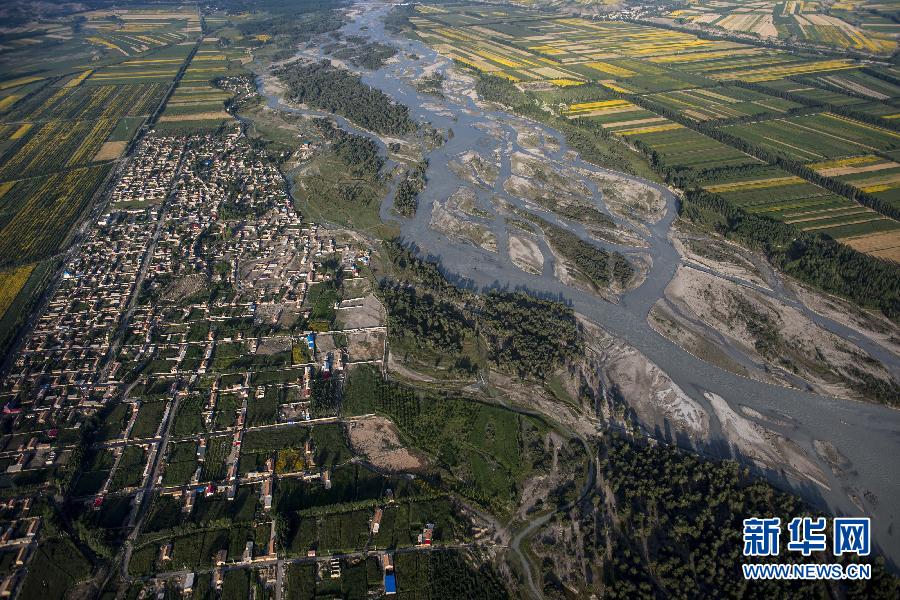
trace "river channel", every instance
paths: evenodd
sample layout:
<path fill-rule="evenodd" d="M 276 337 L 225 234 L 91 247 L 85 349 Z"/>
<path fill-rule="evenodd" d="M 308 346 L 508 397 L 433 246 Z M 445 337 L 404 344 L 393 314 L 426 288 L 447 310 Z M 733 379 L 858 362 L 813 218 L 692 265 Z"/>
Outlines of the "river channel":
<path fill-rule="evenodd" d="M 432 70 L 449 74 L 453 64 L 424 44 L 385 32 L 381 19 L 391 7 L 382 3 L 367 3 L 340 32 L 345 35 L 358 35 L 399 48 L 398 58 L 378 70 L 362 72 L 363 81 L 410 108 L 412 118 L 454 133 L 446 143 L 428 153 L 427 187 L 419 195 L 419 209 L 412 219 L 400 219 L 391 209 L 392 197 L 386 198 L 381 209 L 383 220 L 398 220 L 404 240 L 414 245 L 421 254 L 437 261 L 448 279 L 474 289 L 520 289 L 539 296 L 558 299 L 637 349 L 658 366 L 710 415 L 710 442 L 697 450 L 724 458 L 734 454 L 705 392 L 719 395 L 738 413 L 742 404 L 764 415 L 779 417 L 759 423 L 793 440 L 825 474 L 827 488 L 785 477 L 782 472 L 764 472 L 776 485 L 788 488 L 835 515 L 862 515 L 850 496 L 854 494 L 872 520 L 874 542 L 895 568 L 900 562 L 900 537 L 892 530 L 900 508 L 900 412 L 882 406 L 832 398 L 739 377 L 693 357 L 650 328 L 646 316 L 673 277 L 682 259 L 666 236 L 676 215 L 677 199 L 669 189 L 643 180 L 663 193 L 668 206 L 664 217 L 642 229 L 609 213 L 595 184 L 585 177 L 581 182 L 592 192 L 597 208 L 642 238 L 648 247 L 638 249 L 600 242 L 588 236 L 582 228 L 530 207 L 544 219 L 562 225 L 602 248 L 647 254 L 653 262 L 643 284 L 612 303 L 561 283 L 553 274 L 552 254 L 541 239 L 541 250 L 547 259 L 541 274 L 530 274 L 516 267 L 507 254 L 508 225 L 490 198 L 499 198 L 519 208 L 526 204 L 503 189 L 502 184 L 510 175 L 511 155 L 528 151 L 517 143 L 517 129 L 526 126 L 558 141 L 559 149 L 547 151 L 547 159 L 576 171 L 606 172 L 637 180 L 630 175 L 609 171 L 583 161 L 565 145 L 564 136 L 550 128 L 498 110 L 485 109 L 468 96 L 448 94 L 442 99 L 419 92 L 408 82 Z M 473 187 L 447 167 L 451 160 L 468 150 L 500 159 L 500 172 L 493 190 L 478 190 L 478 208 L 497 217 L 485 223 L 496 237 L 497 253 L 451 238 L 430 228 L 433 203 L 444 201 L 461 186 Z M 851 341 L 885 364 L 894 375 L 900 373 L 900 360 L 882 346 L 835 322 L 809 311 L 777 285 L 771 294 L 802 311 L 821 326 Z M 838 475 L 814 452 L 813 440 L 829 441 L 849 462 Z M 259 88 L 272 108 L 312 115 L 321 113 L 292 106 L 261 78 Z M 371 134 L 337 118 L 339 126 L 384 143 Z M 320 56 L 320 49 L 302 49 L 297 56 L 311 58 Z"/>

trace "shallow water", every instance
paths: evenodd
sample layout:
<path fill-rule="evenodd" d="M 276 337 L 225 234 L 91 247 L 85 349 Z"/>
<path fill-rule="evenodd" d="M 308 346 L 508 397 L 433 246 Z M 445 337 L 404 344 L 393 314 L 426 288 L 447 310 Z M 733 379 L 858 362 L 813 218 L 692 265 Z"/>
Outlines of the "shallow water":
<path fill-rule="evenodd" d="M 560 150 L 548 153 L 548 159 L 568 168 L 611 173 L 638 181 L 632 176 L 600 168 L 572 156 L 561 133 L 501 111 L 480 109 L 471 98 L 450 92 L 444 100 L 418 93 L 408 82 L 436 63 L 438 72 L 448 73 L 452 64 L 423 44 L 385 33 L 380 19 L 390 7 L 375 2 L 353 19 L 341 32 L 347 35 L 361 35 L 399 47 L 399 61 L 363 75 L 364 81 L 411 108 L 412 118 L 454 132 L 446 144 L 428 153 L 427 187 L 419 196 L 419 209 L 413 219 L 400 219 L 392 210 L 389 195 L 380 210 L 384 220 L 399 220 L 403 239 L 417 247 L 420 253 L 438 261 L 447 277 L 459 284 L 481 290 L 493 288 L 520 289 L 569 303 L 573 308 L 639 350 L 706 410 L 710 417 L 712 442 L 697 450 L 725 458 L 733 454 L 704 392 L 719 394 L 737 412 L 743 404 L 765 415 L 787 416 L 790 424 L 760 423 L 796 442 L 827 476 L 830 491 L 814 485 L 785 478 L 781 472 L 764 473 L 776 484 L 789 487 L 816 505 L 826 505 L 833 514 L 861 514 L 848 495 L 858 495 L 872 520 L 875 542 L 895 566 L 900 560 L 900 538 L 891 533 L 900 503 L 900 413 L 886 407 L 830 398 L 747 379 L 727 372 L 691 356 L 655 332 L 647 323 L 647 312 L 662 295 L 681 261 L 666 235 L 676 215 L 676 197 L 665 187 L 643 181 L 663 192 L 668 206 L 664 217 L 643 231 L 610 214 L 619 226 L 632 229 L 646 241 L 648 248 L 636 249 L 594 240 L 582 228 L 530 207 L 547 220 L 566 227 L 599 247 L 649 254 L 653 262 L 644 284 L 612 303 L 565 285 L 553 276 L 553 258 L 542 239 L 539 244 L 545 257 L 544 273 L 533 275 L 516 268 L 506 252 L 508 228 L 489 198 L 494 195 L 520 208 L 527 204 L 504 191 L 501 184 L 510 176 L 510 155 L 527 151 L 517 143 L 515 126 L 527 126 L 559 141 Z M 496 237 L 498 252 L 491 252 L 460 240 L 453 240 L 429 227 L 433 203 L 445 200 L 462 185 L 477 190 L 478 207 L 495 215 L 494 220 L 476 220 L 490 229 Z M 493 190 L 481 190 L 458 177 L 446 166 L 451 159 L 466 151 L 474 151 L 491 160 L 500 152 L 500 174 Z M 801 310 L 820 326 L 849 339 L 888 366 L 895 373 L 900 373 L 900 359 L 879 345 L 837 323 L 809 311 L 777 284 L 774 291 L 762 290 Z M 829 440 L 852 464 L 839 480 L 813 450 L 813 440 Z M 272 90 L 259 86 L 273 108 L 308 114 L 323 114 L 286 105 Z M 582 177 L 600 211 L 609 214 L 595 185 Z M 374 139 L 384 148 L 382 141 L 338 118 L 339 126 Z M 314 57 L 314 51 L 300 51 L 300 56 Z"/>

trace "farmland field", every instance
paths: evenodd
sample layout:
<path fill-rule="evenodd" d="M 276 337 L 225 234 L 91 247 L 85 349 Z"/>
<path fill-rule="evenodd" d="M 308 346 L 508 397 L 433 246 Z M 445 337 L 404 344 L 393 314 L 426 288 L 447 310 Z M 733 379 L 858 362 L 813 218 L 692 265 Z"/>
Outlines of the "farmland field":
<path fill-rule="evenodd" d="M 160 102 L 165 91 L 165 84 L 137 84 L 80 86 L 74 89 L 63 87 L 56 89 L 49 86 L 25 100 L 17 103 L 2 116 L 9 121 L 21 121 L 38 122 L 60 120 L 112 119 L 127 116 L 149 115 Z"/>
<path fill-rule="evenodd" d="M 679 6 L 673 10 L 664 10 L 662 14 L 664 22 L 676 24 L 716 29 L 721 31 L 746 34 L 761 38 L 797 39 L 798 41 L 877 54 L 890 54 L 896 47 L 895 31 L 891 30 L 892 21 L 886 19 L 881 23 L 869 10 L 886 6 L 870 1 L 835 3 L 833 7 L 817 2 L 806 2 L 795 0 L 784 2 L 767 1 L 759 2 L 718 2 L 711 0 L 700 0 L 685 6 Z M 828 6 L 830 10 L 822 10 Z"/>
<path fill-rule="evenodd" d="M 161 422 L 167 406 L 166 401 L 158 400 L 142 403 L 133 427 L 131 431 L 131 439 L 139 439 L 151 437 L 155 435 Z"/>
<path fill-rule="evenodd" d="M 34 267 L 33 264 L 5 270 L 0 272 L 0 318 L 4 315 L 19 293 L 25 285 Z"/>
<path fill-rule="evenodd" d="M 841 93 L 847 93 L 858 96 L 862 96 L 879 101 L 885 101 L 900 97 L 900 87 L 894 83 L 862 71 L 850 71 L 834 75 L 823 75 L 813 78 L 811 82 L 818 86 L 835 90 Z"/>
<path fill-rule="evenodd" d="M 762 167 L 753 170 L 741 172 L 729 177 L 719 173 L 705 180 L 699 179 L 700 186 L 706 191 L 720 195 L 731 203 L 750 213 L 763 215 L 792 224 L 805 231 L 814 231 L 834 238 L 877 256 L 896 259 L 900 238 L 900 223 L 858 203 L 830 192 L 776 167 Z M 838 169 L 845 170 L 851 166 L 838 167 L 833 165 L 848 161 L 833 161 L 819 164 L 818 170 L 823 174 L 833 176 Z"/>
<path fill-rule="evenodd" d="M 816 56 L 704 37 L 631 22 L 589 20 L 515 9 L 497 10 L 468 6 L 462 12 L 419 7 L 409 21 L 416 36 L 470 68 L 513 82 L 519 90 L 541 102 L 545 109 L 568 119 L 574 126 L 622 140 L 642 152 L 656 169 L 681 186 L 692 181 L 704 189 L 744 181 L 746 187 L 723 187 L 721 194 L 736 205 L 840 239 L 895 230 L 897 222 L 855 202 L 854 187 L 893 207 L 897 201 L 893 170 L 834 177 L 846 185 L 844 198 L 803 179 L 786 185 L 769 182 L 757 171 L 782 159 L 811 164 L 872 154 L 891 164 L 900 161 L 900 134 L 889 120 L 899 114 L 896 77 L 850 58 Z M 831 211 L 815 218 L 814 208 Z M 711 137 L 713 127 L 725 135 Z M 797 177 L 785 172 L 777 177 Z"/>
<path fill-rule="evenodd" d="M 7 182 L 10 187 L 3 197 L 3 202 L 0 206 L 0 265 L 19 264 L 48 257 L 54 253 L 70 232 L 108 172 L 108 165 L 83 167 L 46 176 Z"/>
<path fill-rule="evenodd" d="M 640 127 L 618 132 L 618 134 L 626 137 L 633 143 L 645 146 L 658 157 L 661 164 L 674 170 L 698 171 L 728 167 L 743 167 L 760 163 L 761 161 L 738 150 L 682 126 L 673 123 L 668 126 L 656 128 L 651 126 L 644 128 Z"/>
<path fill-rule="evenodd" d="M 146 461 L 146 455 L 143 447 L 131 445 L 125 448 L 110 483 L 110 489 L 116 491 L 130 487 L 134 487 L 140 484 L 143 471 Z"/>
<path fill-rule="evenodd" d="M 226 474 L 226 461 L 231 448 L 231 436 L 215 437 L 207 438 L 207 449 L 204 463 L 201 472 L 201 480 L 206 481 L 217 481 L 225 478 Z"/>
<path fill-rule="evenodd" d="M 116 125 L 116 121 L 109 119 L 101 119 L 94 121 L 54 121 L 32 126 L 27 133 L 17 140 L 16 144 L 6 150 L 3 156 L 3 166 L 0 170 L 0 179 L 7 181 L 20 177 L 31 177 L 48 171 L 61 170 L 82 165 L 92 161 L 97 152 Z"/>
<path fill-rule="evenodd" d="M 222 47 L 214 40 L 205 40 L 199 46 L 174 93 L 167 103 L 165 110 L 159 120 L 160 129 L 191 130 L 215 129 L 232 117 L 224 110 L 224 103 L 231 98 L 231 94 L 214 86 L 213 82 L 219 78 L 242 73 L 241 64 L 243 58 L 247 56 L 246 49 L 241 47 Z"/>
<path fill-rule="evenodd" d="M 701 88 L 654 94 L 647 98 L 696 121 L 710 121 L 773 114 L 782 114 L 790 110 L 800 108 L 801 104 L 736 86 L 723 86 L 709 89 Z"/>
<path fill-rule="evenodd" d="M 807 165 L 819 174 L 849 184 L 863 192 L 870 194 L 900 209 L 900 163 L 877 156 L 869 154 L 840 159 L 819 162 Z"/>
<path fill-rule="evenodd" d="M 188 483 L 193 476 L 198 466 L 197 455 L 197 443 L 193 441 L 171 443 L 163 479 L 163 483 L 167 485 L 182 485 Z"/>
<path fill-rule="evenodd" d="M 827 112 L 818 114 L 765 121 L 744 125 L 724 126 L 723 131 L 781 157 L 802 162 L 817 161 L 868 152 L 879 152 L 890 158 L 900 158 L 900 133 Z"/>

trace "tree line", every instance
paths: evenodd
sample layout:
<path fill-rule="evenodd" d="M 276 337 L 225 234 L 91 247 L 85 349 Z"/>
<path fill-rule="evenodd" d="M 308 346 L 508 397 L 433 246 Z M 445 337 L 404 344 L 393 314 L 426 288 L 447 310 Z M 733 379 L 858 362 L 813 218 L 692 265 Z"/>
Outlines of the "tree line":
<path fill-rule="evenodd" d="M 784 523 L 797 516 L 816 516 L 795 496 L 781 492 L 732 461 L 710 461 L 665 445 L 650 446 L 612 434 L 599 441 L 600 473 L 614 499 L 580 509 L 579 519 L 587 529 L 586 551 L 600 567 L 601 577 L 609 598 L 710 597 L 826 597 L 836 593 L 837 597 L 882 599 L 898 597 L 898 579 L 885 571 L 883 558 L 861 559 L 872 564 L 872 580 L 853 582 L 793 581 L 746 581 L 742 574 L 742 520 L 750 516 L 779 516 Z M 808 563 L 817 558 L 784 551 L 786 535 L 782 535 L 782 552 L 779 557 L 758 558 L 753 562 Z M 846 557 L 837 562 L 850 563 Z"/>
<path fill-rule="evenodd" d="M 418 193 L 423 190 L 427 182 L 425 174 L 428 166 L 428 159 L 423 159 L 416 164 L 414 168 L 406 171 L 403 176 L 397 187 L 394 200 L 394 208 L 401 215 L 408 218 L 414 216 L 418 206 Z"/>
<path fill-rule="evenodd" d="M 804 232 L 794 226 L 766 217 L 749 213 L 731 204 L 720 196 L 693 187 L 687 191 L 679 209 L 682 217 L 714 229 L 719 233 L 763 254 L 779 270 L 801 281 L 817 288 L 849 299 L 863 307 L 879 309 L 894 322 L 900 322 L 900 265 L 873 257 L 821 235 Z"/>
<path fill-rule="evenodd" d="M 500 369 L 530 379 L 541 380 L 565 361 L 577 357 L 584 342 L 572 308 L 558 302 L 538 299 L 521 292 L 494 291 L 484 296 L 450 285 L 434 264 L 417 257 L 397 239 L 385 243 L 385 253 L 392 266 L 391 279 L 382 279 L 379 289 L 388 314 L 390 336 L 405 338 L 427 349 L 454 355 L 463 350 L 462 341 L 467 335 L 477 339 L 487 359 Z"/>
<path fill-rule="evenodd" d="M 368 138 L 348 132 L 336 126 L 328 119 L 316 119 L 314 123 L 317 129 L 330 144 L 331 150 L 349 169 L 353 177 L 357 179 L 365 179 L 369 181 L 377 181 L 385 162 L 376 143 Z"/>
<path fill-rule="evenodd" d="M 286 86 L 292 101 L 328 111 L 345 117 L 364 128 L 377 133 L 392 135 L 406 135 L 416 131 L 418 125 L 410 118 L 408 107 L 395 102 L 382 92 L 363 83 L 359 77 L 345 70 L 335 67 L 328 61 L 306 63 L 298 61 L 286 65 L 274 72 Z"/>

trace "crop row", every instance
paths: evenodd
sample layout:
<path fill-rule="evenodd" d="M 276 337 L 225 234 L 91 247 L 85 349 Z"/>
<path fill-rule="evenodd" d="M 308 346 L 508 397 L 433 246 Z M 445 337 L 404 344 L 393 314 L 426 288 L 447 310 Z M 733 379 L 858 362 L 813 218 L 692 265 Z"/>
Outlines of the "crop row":
<path fill-rule="evenodd" d="M 6 265 L 15 263 L 19 264 L 47 257 L 58 251 L 63 240 L 67 238 L 72 226 L 81 215 L 98 187 L 108 172 L 108 165 L 77 169 L 44 177 L 18 181 L 4 196 L 3 208 L 0 212 L 0 264 Z"/>
<path fill-rule="evenodd" d="M 72 122 L 56 121 L 35 125 L 10 148 L 3 155 L 3 164 L 0 168 L 0 179 L 9 180 L 43 174 L 52 171 L 82 165 L 90 162 L 118 123 L 116 119 L 99 119 L 94 121 L 76 121 Z"/>

